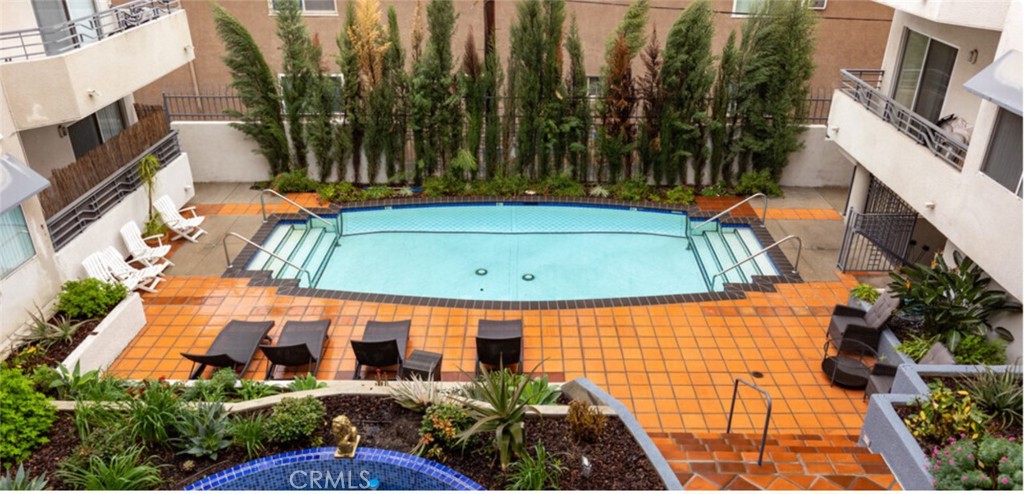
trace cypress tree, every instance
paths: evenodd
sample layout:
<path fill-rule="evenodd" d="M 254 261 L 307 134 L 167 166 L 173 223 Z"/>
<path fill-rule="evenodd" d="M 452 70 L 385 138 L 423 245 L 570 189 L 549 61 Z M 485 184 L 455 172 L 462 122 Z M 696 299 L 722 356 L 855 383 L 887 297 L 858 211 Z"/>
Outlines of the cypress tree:
<path fill-rule="evenodd" d="M 357 61 L 361 98 L 357 110 L 361 116 L 360 120 L 365 123 L 365 132 L 363 142 L 367 159 L 367 182 L 374 183 L 378 178 L 382 156 L 388 141 L 391 128 L 390 116 L 391 110 L 387 92 L 383 82 L 384 74 L 384 60 L 389 47 L 388 36 L 380 23 L 379 3 L 375 0 L 356 0 L 354 23 L 348 28 L 347 33 Z"/>
<path fill-rule="evenodd" d="M 735 157 L 735 133 L 737 128 L 736 113 L 732 109 L 735 99 L 734 93 L 740 72 L 739 55 L 736 45 L 736 32 L 732 31 L 726 43 L 719 62 L 717 75 L 714 85 L 711 113 L 711 119 L 709 126 L 711 152 L 709 161 L 710 167 L 709 182 L 713 184 L 721 180 L 730 183 L 733 162 Z"/>
<path fill-rule="evenodd" d="M 256 152 L 264 157 L 270 165 L 272 176 L 287 171 L 289 167 L 289 148 L 280 112 L 280 100 L 273 74 L 252 36 L 238 20 L 220 6 L 213 5 L 216 30 L 227 50 L 223 60 L 229 69 L 232 79 L 231 87 L 235 89 L 246 111 L 225 110 L 226 114 L 240 122 L 230 124 L 254 140 L 258 146 Z"/>
<path fill-rule="evenodd" d="M 590 162 L 588 154 L 589 137 L 592 117 L 587 85 L 588 81 L 584 61 L 584 54 L 575 16 L 573 16 L 568 36 L 565 41 L 565 49 L 569 56 L 569 70 L 564 84 L 565 88 L 567 106 L 564 112 L 567 118 L 565 122 L 567 151 L 570 170 L 577 181 L 582 182 L 589 180 L 589 168 Z"/>
<path fill-rule="evenodd" d="M 677 175 L 680 181 L 685 182 L 687 162 L 692 163 L 695 182 L 700 184 L 706 157 L 707 97 L 714 79 L 710 46 L 713 33 L 713 12 L 707 0 L 697 0 L 683 11 L 669 32 L 665 51 L 666 55 L 662 71 L 662 88 L 666 97 L 661 142 L 662 158 L 665 168 L 664 178 L 674 184 Z"/>
<path fill-rule="evenodd" d="M 457 148 L 461 117 L 458 102 L 454 92 L 453 63 L 451 41 L 457 16 L 451 0 L 432 0 L 426 10 L 428 37 L 424 52 L 416 61 L 413 71 L 412 96 L 413 131 L 416 138 L 417 167 L 430 175 L 443 170 L 444 166 L 454 155 Z"/>
<path fill-rule="evenodd" d="M 480 81 L 484 91 L 484 109 L 485 113 L 484 140 L 484 167 L 485 177 L 494 175 L 499 169 L 501 158 L 499 148 L 501 137 L 501 122 L 499 112 L 499 95 L 502 82 L 502 70 L 496 52 L 493 48 L 486 51 L 484 62 L 484 71 Z"/>
<path fill-rule="evenodd" d="M 804 128 L 801 124 L 806 115 L 806 102 L 809 91 L 808 82 L 813 73 L 814 33 L 816 18 L 803 0 L 768 0 L 747 20 L 741 45 L 743 56 L 742 73 L 737 91 L 737 111 L 742 123 L 739 146 L 742 151 L 741 166 L 745 169 L 751 165 L 755 171 L 768 170 L 777 181 L 791 154 L 802 146 L 799 137 Z"/>
<path fill-rule="evenodd" d="M 637 55 L 646 43 L 646 27 L 650 5 L 650 0 L 635 0 L 628 8 L 622 20 L 615 30 L 609 36 L 606 42 L 605 60 L 610 59 L 618 36 L 625 37 L 631 59 Z"/>
<path fill-rule="evenodd" d="M 337 102 L 338 84 L 326 71 L 321 62 L 322 50 L 318 37 L 314 36 L 311 48 L 310 59 L 316 62 L 317 71 L 310 84 L 306 102 L 308 117 L 305 127 L 306 140 L 318 164 L 320 182 L 326 181 L 335 166 L 336 153 L 335 146 L 333 117 Z"/>
<path fill-rule="evenodd" d="M 563 129 L 567 116 L 564 111 L 565 106 L 564 89 L 562 83 L 562 58 L 564 21 L 566 16 L 565 7 L 565 0 L 548 0 L 543 3 L 543 38 L 544 54 L 540 85 L 543 101 L 541 121 L 541 141 L 538 156 L 538 178 L 545 178 L 552 172 L 560 175 L 565 155 L 564 135 Z"/>
<path fill-rule="evenodd" d="M 338 149 L 347 151 L 351 156 L 351 161 L 353 172 L 353 182 L 360 182 L 362 144 L 365 126 L 359 107 L 363 97 L 359 80 L 359 65 L 357 55 L 348 34 L 349 29 L 355 24 L 355 6 L 350 0 L 346 5 L 346 16 L 344 28 L 337 36 L 338 55 L 337 62 L 344 80 L 344 84 L 342 92 L 342 106 L 345 113 L 346 125 L 341 126 L 338 138 L 339 142 Z M 346 175 L 343 168 L 339 173 L 339 180 L 343 181 Z M 339 163 L 345 163 L 345 156 L 339 156 Z"/>
<path fill-rule="evenodd" d="M 288 132 L 294 154 L 292 161 L 297 169 L 305 170 L 308 166 L 307 159 L 308 148 L 305 141 L 303 117 L 306 111 L 307 98 L 312 86 L 316 71 L 315 62 L 311 59 L 312 43 L 303 21 L 297 0 L 281 0 L 276 3 L 277 10 L 276 21 L 277 35 L 282 44 L 282 96 L 288 127 Z"/>
<path fill-rule="evenodd" d="M 471 31 L 466 40 L 462 68 L 460 76 L 460 91 L 465 107 L 466 120 L 464 138 L 464 147 L 479 163 L 479 156 L 484 120 L 485 90 L 483 83 L 483 68 L 475 44 L 473 33 Z"/>
<path fill-rule="evenodd" d="M 607 63 L 607 72 L 605 80 L 602 110 L 601 149 L 606 167 L 606 179 L 613 182 L 621 180 L 624 170 L 627 179 L 631 174 L 631 156 L 634 145 L 635 127 L 631 121 L 635 104 L 634 87 L 632 78 L 630 49 L 625 36 L 620 34 Z"/>
<path fill-rule="evenodd" d="M 656 183 L 661 183 L 664 179 L 664 169 L 660 147 L 661 122 L 665 96 L 662 90 L 661 69 L 663 62 L 656 29 L 647 46 L 641 54 L 641 58 L 646 72 L 639 81 L 637 90 L 642 106 L 642 115 L 638 139 L 638 155 L 643 175 L 646 179 L 652 171 Z"/>
<path fill-rule="evenodd" d="M 389 44 L 384 61 L 384 87 L 387 102 L 386 106 L 390 120 L 390 127 L 387 134 L 387 142 L 384 151 L 389 181 L 395 181 L 400 174 L 402 179 L 407 179 L 405 167 L 406 161 L 405 147 L 407 131 L 407 116 L 408 78 L 405 68 L 405 53 L 402 47 L 396 10 L 390 6 L 387 11 Z"/>

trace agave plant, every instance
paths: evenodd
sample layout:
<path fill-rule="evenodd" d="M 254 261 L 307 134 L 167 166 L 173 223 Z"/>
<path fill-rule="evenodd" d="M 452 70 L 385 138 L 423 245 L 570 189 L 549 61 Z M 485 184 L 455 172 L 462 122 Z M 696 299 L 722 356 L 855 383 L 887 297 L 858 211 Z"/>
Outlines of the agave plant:
<path fill-rule="evenodd" d="M 919 264 L 905 267 L 899 271 L 890 273 L 891 282 L 889 288 L 894 294 L 902 299 L 904 310 L 913 313 L 920 313 L 924 320 L 924 327 L 933 334 L 939 335 L 950 351 L 955 351 L 956 347 L 965 336 L 975 334 L 984 336 L 990 328 L 988 322 L 993 315 L 1003 312 L 1019 312 L 1022 306 L 1008 299 L 1005 292 L 988 288 L 991 280 L 974 262 L 965 256 L 954 268 L 948 267 L 942 255 L 937 253 L 930 265 Z"/>
<path fill-rule="evenodd" d="M 536 410 L 535 406 L 527 404 L 524 396 L 528 381 L 505 371 L 492 372 L 482 368 L 482 377 L 471 382 L 469 394 L 476 399 L 463 399 L 474 425 L 459 435 L 460 443 L 466 444 L 475 434 L 494 433 L 493 445 L 498 454 L 502 470 L 506 470 L 514 457 L 524 454 L 525 432 L 525 420 L 527 412 Z"/>
<path fill-rule="evenodd" d="M 418 376 L 414 376 L 409 380 L 400 381 L 388 389 L 393 400 L 404 408 L 420 413 L 424 413 L 428 407 L 443 400 L 443 394 L 437 383 L 433 381 L 424 381 Z"/>
<path fill-rule="evenodd" d="M 0 491 L 38 490 L 44 490 L 47 486 L 46 473 L 31 478 L 24 468 L 23 464 L 19 463 L 18 467 L 13 476 L 10 470 L 2 476 L 0 476 Z"/>
<path fill-rule="evenodd" d="M 93 322 L 95 319 L 88 319 L 74 323 L 69 319 L 62 316 L 58 316 L 55 323 L 52 323 L 47 320 L 40 308 L 36 305 L 36 313 L 29 313 L 31 321 L 28 327 L 28 332 L 23 338 L 27 343 L 44 347 L 48 347 L 59 342 L 70 343 L 79 330 L 84 324 Z"/>

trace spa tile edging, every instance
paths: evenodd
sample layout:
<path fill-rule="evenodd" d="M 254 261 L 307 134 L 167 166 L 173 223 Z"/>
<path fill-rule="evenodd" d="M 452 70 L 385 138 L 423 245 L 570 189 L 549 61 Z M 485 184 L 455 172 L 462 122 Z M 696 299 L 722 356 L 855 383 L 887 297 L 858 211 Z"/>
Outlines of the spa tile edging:
<path fill-rule="evenodd" d="M 609 407 L 619 418 L 641 448 L 655 469 L 663 483 L 666 490 L 684 490 L 678 477 L 652 440 L 637 420 L 623 404 L 584 376 L 563 384 L 562 392 L 575 399 L 583 399 L 592 403 Z"/>
<path fill-rule="evenodd" d="M 491 310 L 548 310 L 590 308 L 603 308 L 644 305 L 657 305 L 736 300 L 746 298 L 745 292 L 775 292 L 777 283 L 802 283 L 802 279 L 780 249 L 773 249 L 766 254 L 781 274 L 777 275 L 754 275 L 750 283 L 724 283 L 722 291 L 697 293 L 597 299 L 543 301 L 501 301 L 452 299 L 342 291 L 300 287 L 298 279 L 274 279 L 270 271 L 244 269 L 259 250 L 247 243 L 221 276 L 225 278 L 249 278 L 249 286 L 276 287 L 282 295 L 393 304 Z M 345 211 L 393 207 L 435 206 L 496 203 L 569 205 L 677 212 L 685 213 L 689 220 L 712 218 L 718 212 L 702 210 L 695 206 L 682 206 L 649 202 L 629 202 L 603 198 L 566 198 L 525 196 L 513 198 L 491 197 L 462 198 L 458 197 L 390 199 L 352 202 L 325 208 L 306 208 L 318 215 L 335 215 Z M 720 220 L 721 225 L 749 226 L 762 246 L 771 245 L 775 240 L 757 217 L 735 216 L 730 215 Z M 307 215 L 299 213 L 272 213 L 251 238 L 254 243 L 261 245 L 281 221 L 306 221 Z"/>
<path fill-rule="evenodd" d="M 868 447 L 873 452 L 881 454 L 902 488 L 906 490 L 934 490 L 933 479 L 928 470 L 927 457 L 896 411 L 894 407 L 907 405 L 920 398 L 931 396 L 924 377 L 944 377 L 978 373 L 990 370 L 1001 372 L 1011 366 L 951 365 L 900 364 L 890 393 L 879 393 L 872 395 L 857 445 Z"/>
<path fill-rule="evenodd" d="M 303 463 L 313 461 L 334 460 L 335 448 L 323 447 L 282 453 L 250 461 L 216 473 L 185 487 L 184 490 L 215 490 L 229 482 L 278 466 Z M 431 476 L 456 490 L 485 490 L 479 484 L 451 468 L 435 462 L 404 453 L 364 447 L 357 449 L 355 460 L 377 462 L 414 471 Z"/>

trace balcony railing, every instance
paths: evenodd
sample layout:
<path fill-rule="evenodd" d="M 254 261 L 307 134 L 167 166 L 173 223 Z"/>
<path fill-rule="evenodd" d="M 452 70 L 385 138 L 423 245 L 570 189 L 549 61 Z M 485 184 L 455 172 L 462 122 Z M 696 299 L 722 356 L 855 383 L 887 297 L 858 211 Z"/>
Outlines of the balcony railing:
<path fill-rule="evenodd" d="M 59 24 L 30 29 L 0 32 L 0 62 L 6 62 L 58 55 L 129 30 L 172 13 L 180 9 L 180 0 L 135 0 L 110 9 Z"/>
<path fill-rule="evenodd" d="M 882 93 L 880 88 L 884 70 L 865 70 L 843 69 L 841 73 L 841 84 L 840 91 L 848 95 L 865 108 L 919 144 L 931 150 L 933 154 L 958 170 L 962 168 L 968 147 L 959 138 L 950 134 L 931 122 Z"/>

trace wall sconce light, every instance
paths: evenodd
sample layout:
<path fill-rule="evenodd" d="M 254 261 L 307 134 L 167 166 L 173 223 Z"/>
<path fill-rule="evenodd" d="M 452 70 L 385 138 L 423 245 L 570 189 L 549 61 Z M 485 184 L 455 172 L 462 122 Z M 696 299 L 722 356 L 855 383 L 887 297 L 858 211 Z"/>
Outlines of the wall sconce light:
<path fill-rule="evenodd" d="M 930 201 L 924 203 L 925 208 L 931 210 L 935 208 L 935 203 Z"/>
<path fill-rule="evenodd" d="M 62 137 L 67 137 L 68 133 L 68 129 L 66 125 L 62 124 L 58 124 L 57 127 L 58 136 L 64 138 Z"/>
<path fill-rule="evenodd" d="M 185 45 L 183 48 L 186 53 L 187 53 L 193 50 L 193 45 Z"/>
<path fill-rule="evenodd" d="M 98 91 L 94 89 L 87 89 L 86 91 L 88 96 L 91 98 L 95 98 L 101 95 L 102 94 Z"/>
<path fill-rule="evenodd" d="M 969 63 L 974 64 L 977 62 L 978 56 L 979 53 L 977 49 L 973 49 L 969 52 L 968 59 Z"/>

